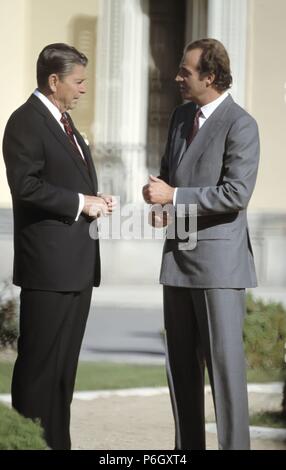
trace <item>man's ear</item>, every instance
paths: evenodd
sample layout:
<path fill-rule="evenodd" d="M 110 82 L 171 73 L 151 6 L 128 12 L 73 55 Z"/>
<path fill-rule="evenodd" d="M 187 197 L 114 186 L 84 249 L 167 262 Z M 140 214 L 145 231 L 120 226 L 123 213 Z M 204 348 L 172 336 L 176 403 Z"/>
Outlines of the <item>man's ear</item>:
<path fill-rule="evenodd" d="M 58 75 L 54 73 L 55 74 L 51 74 L 48 78 L 48 84 L 50 89 L 54 94 L 57 90 L 57 86 L 59 81 L 59 79 Z"/>
<path fill-rule="evenodd" d="M 215 79 L 215 74 L 211 73 L 213 74 L 209 74 L 206 79 L 206 86 L 208 87 L 212 85 Z"/>

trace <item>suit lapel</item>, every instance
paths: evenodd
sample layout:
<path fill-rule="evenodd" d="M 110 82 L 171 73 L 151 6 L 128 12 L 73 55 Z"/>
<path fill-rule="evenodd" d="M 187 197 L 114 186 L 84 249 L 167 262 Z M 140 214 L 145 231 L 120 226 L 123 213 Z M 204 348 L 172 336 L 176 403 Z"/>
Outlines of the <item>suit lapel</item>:
<path fill-rule="evenodd" d="M 186 113 L 183 120 L 179 122 L 176 130 L 175 137 L 174 148 L 172 154 L 172 158 L 170 164 L 171 172 L 173 176 L 175 171 L 187 149 L 187 137 L 192 127 L 196 111 L 196 105 L 190 102 L 187 106 Z"/>
<path fill-rule="evenodd" d="M 97 178 L 94 165 L 90 151 L 88 146 L 85 142 L 82 136 L 77 130 L 74 126 L 72 120 L 71 121 L 71 126 L 72 124 L 73 131 L 80 146 L 83 152 L 87 165 L 90 177 L 92 181 L 93 185 L 93 189 L 95 193 L 97 192 L 98 184 Z"/>
<path fill-rule="evenodd" d="M 177 167 L 181 164 L 182 160 L 189 159 L 192 165 L 198 160 L 205 151 L 212 141 L 216 136 L 218 134 L 219 130 L 225 121 L 225 116 L 229 106 L 233 103 L 233 99 L 229 95 L 216 109 L 206 121 L 197 134 L 188 148 L 186 148 L 185 152 L 182 152 L 181 157 L 177 162 Z"/>
<path fill-rule="evenodd" d="M 28 101 L 29 101 L 34 105 L 41 114 L 45 116 L 47 126 L 52 133 L 55 137 L 63 146 L 67 151 L 79 171 L 91 189 L 94 191 L 94 183 L 91 179 L 88 172 L 84 166 L 84 163 L 81 161 L 76 149 L 74 149 L 70 142 L 68 137 L 61 128 L 57 121 L 46 107 L 35 95 L 31 95 Z M 81 145 L 82 143 L 80 139 L 83 139 L 77 131 L 76 136 Z M 85 157 L 85 151 L 84 154 Z"/>
<path fill-rule="evenodd" d="M 80 157 L 76 149 L 74 149 L 70 142 L 68 137 L 62 130 L 55 119 L 51 116 L 46 118 L 47 126 L 54 135 L 58 140 L 65 148 L 83 177 L 91 188 L 92 189 L 91 181 L 89 175 L 84 166 L 84 162 L 82 162 Z"/>

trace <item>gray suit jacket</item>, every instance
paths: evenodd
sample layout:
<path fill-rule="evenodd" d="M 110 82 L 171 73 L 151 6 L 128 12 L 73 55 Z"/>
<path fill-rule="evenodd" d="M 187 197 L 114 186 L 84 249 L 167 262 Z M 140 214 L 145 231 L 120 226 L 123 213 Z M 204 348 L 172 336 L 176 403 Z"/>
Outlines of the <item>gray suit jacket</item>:
<path fill-rule="evenodd" d="M 259 138 L 257 125 L 254 119 L 228 96 L 206 121 L 195 137 L 190 146 L 186 149 L 186 138 L 192 126 L 196 109 L 192 102 L 177 107 L 172 117 L 166 151 L 161 164 L 160 176 L 169 184 L 178 188 L 177 193 L 176 204 L 196 204 L 198 217 L 197 222 L 197 246 L 192 250 L 179 250 L 179 238 L 166 239 L 163 254 L 160 281 L 164 285 L 199 288 L 243 288 L 256 286 L 256 277 L 252 250 L 248 231 L 246 209 L 255 185 L 259 158 Z"/>

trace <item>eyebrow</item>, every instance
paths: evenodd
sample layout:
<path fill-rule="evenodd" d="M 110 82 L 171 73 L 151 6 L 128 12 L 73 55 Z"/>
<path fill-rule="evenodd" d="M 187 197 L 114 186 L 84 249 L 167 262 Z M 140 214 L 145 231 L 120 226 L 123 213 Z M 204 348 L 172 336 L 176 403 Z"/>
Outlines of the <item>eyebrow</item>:
<path fill-rule="evenodd" d="M 183 70 L 189 73 L 192 73 L 192 70 L 188 69 L 187 67 L 182 64 L 180 64 L 179 69 Z"/>

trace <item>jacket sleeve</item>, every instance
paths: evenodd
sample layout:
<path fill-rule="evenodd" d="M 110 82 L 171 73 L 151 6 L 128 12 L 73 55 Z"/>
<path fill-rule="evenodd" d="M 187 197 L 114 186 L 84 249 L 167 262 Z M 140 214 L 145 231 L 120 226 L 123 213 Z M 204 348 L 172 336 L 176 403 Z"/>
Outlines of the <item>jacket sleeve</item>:
<path fill-rule="evenodd" d="M 6 166 L 7 177 L 13 200 L 50 212 L 56 215 L 65 217 L 73 221 L 76 217 L 79 206 L 79 198 L 78 193 L 64 188 L 53 185 L 46 181 L 42 175 L 45 164 L 45 158 L 43 141 L 39 136 L 37 130 L 33 127 L 31 122 L 15 119 L 12 117 L 8 122 L 4 135 L 3 144 L 3 154 Z"/>
<path fill-rule="evenodd" d="M 176 206 L 183 205 L 196 204 L 198 216 L 241 211 L 246 208 L 253 192 L 257 176 L 259 157 L 259 136 L 256 122 L 250 115 L 245 114 L 235 121 L 230 129 L 226 139 L 225 147 L 224 162 L 222 173 L 221 183 L 217 186 L 197 187 L 184 187 L 177 190 Z"/>

